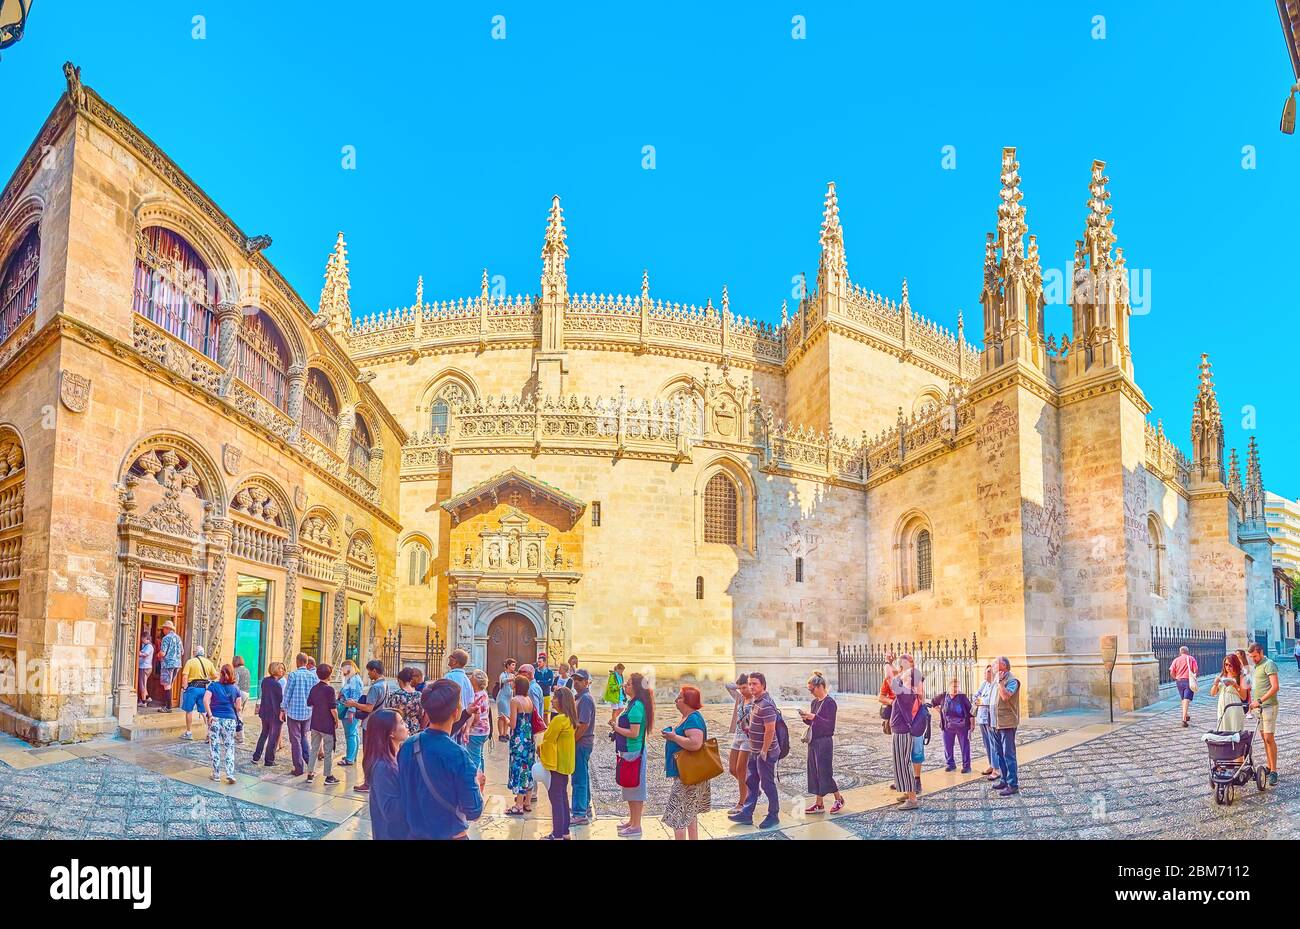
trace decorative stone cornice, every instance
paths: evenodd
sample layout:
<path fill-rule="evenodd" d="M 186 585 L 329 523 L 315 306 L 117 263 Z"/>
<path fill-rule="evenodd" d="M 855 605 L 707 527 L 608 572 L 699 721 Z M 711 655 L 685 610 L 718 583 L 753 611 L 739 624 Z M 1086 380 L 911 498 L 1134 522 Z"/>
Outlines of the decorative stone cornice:
<path fill-rule="evenodd" d="M 246 415 L 225 399 L 217 396 L 172 369 L 146 359 L 132 346 L 63 314 L 58 314 L 45 325 L 29 344 L 29 350 L 22 353 L 23 358 L 32 359 L 44 345 L 65 337 L 135 367 L 155 380 L 166 384 L 178 393 L 205 404 L 240 426 L 257 434 L 283 455 L 311 472 L 395 531 L 401 528 L 400 522 L 377 504 L 366 498 L 347 482 L 323 469 L 285 439 L 262 423 Z M 0 387 L 8 380 L 16 366 L 10 365 L 0 369 Z"/>

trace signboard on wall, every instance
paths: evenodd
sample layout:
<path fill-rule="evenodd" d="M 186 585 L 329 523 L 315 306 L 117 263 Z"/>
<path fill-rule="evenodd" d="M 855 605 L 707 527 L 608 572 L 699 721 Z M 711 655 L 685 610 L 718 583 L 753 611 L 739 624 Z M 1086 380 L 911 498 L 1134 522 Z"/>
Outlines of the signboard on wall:
<path fill-rule="evenodd" d="M 147 579 L 142 579 L 140 600 L 145 603 L 173 606 L 180 605 L 180 585 Z"/>

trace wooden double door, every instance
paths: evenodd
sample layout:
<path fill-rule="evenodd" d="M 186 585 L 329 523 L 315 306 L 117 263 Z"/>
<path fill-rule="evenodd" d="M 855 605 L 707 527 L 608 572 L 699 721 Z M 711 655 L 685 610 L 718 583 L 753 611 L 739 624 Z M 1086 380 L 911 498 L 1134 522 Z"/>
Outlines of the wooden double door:
<path fill-rule="evenodd" d="M 494 619 L 488 629 L 486 667 L 490 681 L 495 681 L 502 671 L 506 660 L 512 658 L 520 664 L 533 663 L 538 655 L 535 629 L 531 621 L 521 614 L 509 611 Z"/>

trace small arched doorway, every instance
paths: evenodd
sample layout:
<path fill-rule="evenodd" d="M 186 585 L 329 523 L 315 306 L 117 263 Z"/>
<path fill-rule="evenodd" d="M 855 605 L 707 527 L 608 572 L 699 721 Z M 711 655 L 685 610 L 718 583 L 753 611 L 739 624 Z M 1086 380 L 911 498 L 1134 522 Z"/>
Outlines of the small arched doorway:
<path fill-rule="evenodd" d="M 531 620 L 518 612 L 506 612 L 495 618 L 488 628 L 486 666 L 490 680 L 494 680 L 502 672 L 506 659 L 513 658 L 520 664 L 531 663 L 536 659 L 536 630 Z"/>

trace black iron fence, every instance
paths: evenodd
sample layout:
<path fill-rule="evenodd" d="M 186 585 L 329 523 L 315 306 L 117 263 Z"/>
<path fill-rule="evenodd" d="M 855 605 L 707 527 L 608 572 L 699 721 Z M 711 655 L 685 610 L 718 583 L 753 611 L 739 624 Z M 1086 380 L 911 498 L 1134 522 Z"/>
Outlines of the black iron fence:
<path fill-rule="evenodd" d="M 387 675 L 393 678 L 402 667 L 414 667 L 423 672 L 425 679 L 437 679 L 443 675 L 446 645 L 437 630 L 429 627 L 413 628 L 408 632 L 400 625 L 386 633 L 380 651 L 380 657 L 384 664 Z"/>
<path fill-rule="evenodd" d="M 838 690 L 842 692 L 871 694 L 878 693 L 885 678 L 888 656 L 912 655 L 927 684 L 927 692 L 933 694 L 944 692 L 952 678 L 957 678 L 963 693 L 974 694 L 983 680 L 983 667 L 979 662 L 977 636 L 972 633 L 968 638 L 858 645 L 837 644 Z"/>
<path fill-rule="evenodd" d="M 1170 665 L 1179 654 L 1181 647 L 1186 646 L 1196 661 L 1200 674 L 1215 674 L 1222 665 L 1226 652 L 1226 632 L 1205 630 L 1152 627 L 1152 651 L 1159 667 L 1159 684 L 1172 683 L 1173 679 L 1170 674 Z"/>

